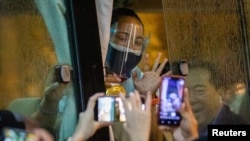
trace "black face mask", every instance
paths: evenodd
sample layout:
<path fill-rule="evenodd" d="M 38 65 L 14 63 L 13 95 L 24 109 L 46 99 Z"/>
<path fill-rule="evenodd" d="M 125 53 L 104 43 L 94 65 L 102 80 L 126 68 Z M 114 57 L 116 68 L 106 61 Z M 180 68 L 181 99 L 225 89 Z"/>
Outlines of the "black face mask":
<path fill-rule="evenodd" d="M 142 54 L 136 55 L 136 54 L 126 50 L 126 47 L 123 47 L 113 43 L 109 43 L 109 45 L 107 53 L 106 61 L 107 73 L 114 73 L 120 76 L 121 78 L 126 79 L 130 77 L 131 77 L 131 71 L 140 61 L 142 57 Z"/>

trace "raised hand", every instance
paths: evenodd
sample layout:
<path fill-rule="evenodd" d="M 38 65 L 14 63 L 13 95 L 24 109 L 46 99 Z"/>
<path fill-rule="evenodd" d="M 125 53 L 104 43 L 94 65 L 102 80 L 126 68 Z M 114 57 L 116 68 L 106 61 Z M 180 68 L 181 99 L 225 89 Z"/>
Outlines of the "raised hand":
<path fill-rule="evenodd" d="M 128 133 L 130 136 L 132 141 L 145 141 L 149 140 L 150 129 L 151 123 L 151 94 L 149 91 L 147 94 L 145 104 L 145 109 L 142 109 L 142 103 L 139 92 L 137 91 L 135 91 L 130 93 L 130 97 L 129 98 L 125 98 L 122 94 L 121 97 L 124 107 L 126 118 L 126 123 L 124 123 L 124 128 Z"/>
<path fill-rule="evenodd" d="M 54 65 L 50 70 L 47 76 L 47 80 L 46 78 L 44 93 L 41 103 L 42 108 L 47 111 L 56 112 L 58 108 L 58 104 L 60 100 L 63 96 L 64 95 L 63 91 L 67 88 L 66 87 L 70 85 L 70 82 L 66 83 L 61 82 L 60 78 L 61 72 L 58 72 L 56 69 L 61 65 Z M 71 70 L 66 70 L 66 72 L 64 73 L 61 74 L 63 75 L 70 75 L 69 72 Z M 70 65 L 69 68 L 67 69 L 71 69 Z"/>
<path fill-rule="evenodd" d="M 144 73 L 142 78 L 141 79 L 138 77 L 136 72 L 133 72 L 133 79 L 135 87 L 141 94 L 145 94 L 149 91 L 153 93 L 151 94 L 155 94 L 160 85 L 162 77 L 166 75 L 170 75 L 171 73 L 171 71 L 168 72 L 162 75 L 160 75 L 162 71 L 168 60 L 167 58 L 164 58 L 161 64 L 160 61 L 162 54 L 160 53 L 158 53 L 158 55 L 151 70 L 150 71 L 149 64 L 149 56 L 147 53 L 143 61 L 143 71 Z"/>
<path fill-rule="evenodd" d="M 50 133 L 54 133 L 56 132 L 54 131 L 59 129 L 59 127 L 56 123 L 60 124 L 60 119 L 61 119 L 58 113 L 59 113 L 59 107 L 58 109 L 59 102 L 64 95 L 63 91 L 72 83 L 70 82 L 65 83 L 61 82 L 61 78 L 58 76 L 61 74 L 56 71 L 56 68 L 61 65 L 56 65 L 52 67 L 49 72 L 46 79 L 44 93 L 40 103 L 39 107 L 36 112 L 32 115 L 39 123 L 42 126 L 40 127 L 46 128 Z M 70 78 L 66 75 L 70 75 L 70 72 L 63 72 L 62 75 L 62 77 L 66 78 Z"/>

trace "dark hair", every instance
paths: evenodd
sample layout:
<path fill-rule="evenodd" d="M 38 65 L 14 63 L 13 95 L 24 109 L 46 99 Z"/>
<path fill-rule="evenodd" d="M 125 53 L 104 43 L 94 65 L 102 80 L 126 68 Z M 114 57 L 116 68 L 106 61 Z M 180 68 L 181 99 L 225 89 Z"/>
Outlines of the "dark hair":
<path fill-rule="evenodd" d="M 118 19 L 120 19 L 125 16 L 128 16 L 136 18 L 141 24 L 143 28 L 143 23 L 140 18 L 135 12 L 134 10 L 127 8 L 123 7 L 119 7 L 119 8 L 114 9 L 112 13 L 111 25 L 116 22 L 120 20 Z"/>
<path fill-rule="evenodd" d="M 224 77 L 226 77 L 219 71 L 218 67 L 216 67 L 213 63 L 209 61 L 193 60 L 189 60 L 188 62 L 188 66 L 189 70 L 195 69 L 199 68 L 208 70 L 210 73 L 210 81 L 213 85 L 214 83 L 215 88 L 217 89 L 226 84 L 225 80 L 226 81 Z"/>
<path fill-rule="evenodd" d="M 25 123 L 22 121 L 18 121 L 15 116 L 15 114 L 8 110 L 0 110 L 0 130 L 5 127 L 9 127 L 16 128 L 25 129 Z"/>

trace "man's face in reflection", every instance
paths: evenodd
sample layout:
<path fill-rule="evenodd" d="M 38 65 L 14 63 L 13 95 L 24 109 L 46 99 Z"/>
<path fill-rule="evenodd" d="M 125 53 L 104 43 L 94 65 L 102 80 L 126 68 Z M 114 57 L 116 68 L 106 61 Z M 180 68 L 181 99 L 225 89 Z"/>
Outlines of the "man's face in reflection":
<path fill-rule="evenodd" d="M 211 75 L 210 73 L 207 69 L 203 68 L 197 68 L 193 69 L 189 69 L 189 72 L 187 77 L 186 78 L 186 84 L 189 90 L 190 102 L 192 106 L 193 110 L 198 122 L 200 130 L 206 127 L 213 119 L 216 115 L 220 109 L 221 104 L 220 99 L 219 92 L 218 94 L 217 90 L 210 80 Z"/>

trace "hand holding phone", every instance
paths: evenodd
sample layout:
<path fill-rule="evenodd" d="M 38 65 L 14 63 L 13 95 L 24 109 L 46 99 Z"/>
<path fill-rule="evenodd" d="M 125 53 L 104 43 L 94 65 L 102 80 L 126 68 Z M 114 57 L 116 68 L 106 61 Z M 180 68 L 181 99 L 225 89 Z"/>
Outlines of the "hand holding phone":
<path fill-rule="evenodd" d="M 161 125 L 177 126 L 179 125 L 182 118 L 179 112 L 179 110 L 183 101 L 183 94 L 185 82 L 184 77 L 180 76 L 176 76 L 172 75 L 174 76 L 166 76 L 162 78 L 161 86 L 160 91 L 159 107 L 158 112 L 158 124 Z"/>

